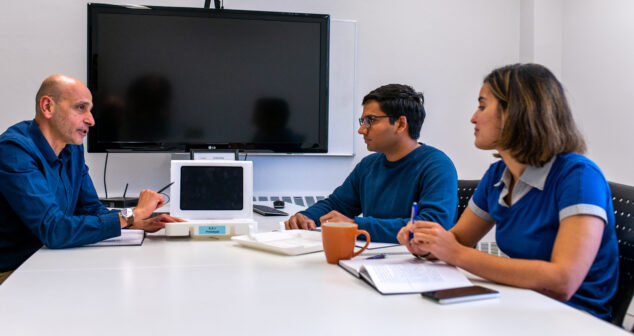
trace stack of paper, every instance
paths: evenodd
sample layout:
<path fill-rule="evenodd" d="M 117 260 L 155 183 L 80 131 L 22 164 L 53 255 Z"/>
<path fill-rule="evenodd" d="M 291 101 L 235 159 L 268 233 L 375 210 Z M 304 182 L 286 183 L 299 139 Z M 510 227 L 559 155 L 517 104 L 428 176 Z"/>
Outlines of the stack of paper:
<path fill-rule="evenodd" d="M 132 229 L 122 229 L 120 236 L 107 239 L 96 243 L 84 245 L 85 246 L 129 246 L 142 245 L 146 233 L 142 230 Z"/>
<path fill-rule="evenodd" d="M 257 233 L 249 235 L 239 236 L 232 237 L 232 240 L 243 246 L 254 248 L 286 255 L 296 255 L 322 251 L 323 247 L 321 237 L 321 232 L 302 230 L 287 230 L 289 231 L 273 232 Z"/>

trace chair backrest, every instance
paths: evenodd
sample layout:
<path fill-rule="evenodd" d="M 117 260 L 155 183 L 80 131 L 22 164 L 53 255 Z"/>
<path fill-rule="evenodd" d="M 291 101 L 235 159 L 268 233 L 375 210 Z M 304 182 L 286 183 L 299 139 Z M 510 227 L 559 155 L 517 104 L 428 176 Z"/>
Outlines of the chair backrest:
<path fill-rule="evenodd" d="M 458 203 L 457 216 L 456 220 L 459 219 L 463 212 L 466 208 L 471 197 L 480 180 L 458 180 Z"/>
<path fill-rule="evenodd" d="M 617 292 L 610 302 L 613 308 L 613 314 L 612 323 L 621 326 L 634 292 L 634 187 L 612 182 L 609 182 L 611 191 L 615 217 L 615 226 L 619 249 L 619 279 Z"/>

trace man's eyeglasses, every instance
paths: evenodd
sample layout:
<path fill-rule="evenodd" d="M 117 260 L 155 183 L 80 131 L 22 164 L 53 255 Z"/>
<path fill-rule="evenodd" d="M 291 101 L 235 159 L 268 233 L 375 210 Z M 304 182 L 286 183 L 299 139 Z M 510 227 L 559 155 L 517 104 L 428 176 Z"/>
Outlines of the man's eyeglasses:
<path fill-rule="evenodd" d="M 367 116 L 359 118 L 358 120 L 360 126 L 364 126 L 369 129 L 372 125 L 376 119 L 383 118 L 389 118 L 389 116 L 383 116 L 367 115 Z"/>

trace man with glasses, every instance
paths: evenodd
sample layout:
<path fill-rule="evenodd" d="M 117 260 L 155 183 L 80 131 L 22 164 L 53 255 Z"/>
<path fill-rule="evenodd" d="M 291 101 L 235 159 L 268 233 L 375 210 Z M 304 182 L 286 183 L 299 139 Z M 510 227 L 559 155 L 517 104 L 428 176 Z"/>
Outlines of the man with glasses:
<path fill-rule="evenodd" d="M 12 126 L 0 136 L 0 284 L 15 269 L 44 244 L 51 248 L 62 248 L 92 243 L 120 235 L 122 227 L 156 231 L 163 227 L 165 222 L 182 221 L 164 214 L 147 220 L 154 210 L 164 204 L 164 198 L 152 190 L 142 190 L 136 209 L 109 210 L 99 201 L 84 160 L 83 140 L 94 121 L 92 114 L 92 96 L 88 88 L 77 79 L 62 75 L 52 75 L 44 80 L 36 95 L 36 111 L 34 120 L 23 121 Z"/>
<path fill-rule="evenodd" d="M 447 229 L 455 225 L 457 205 L 457 174 L 452 161 L 441 151 L 433 147 L 417 142 L 426 115 L 423 95 L 407 85 L 391 84 L 377 88 L 363 98 L 363 112 L 358 131 L 363 137 L 368 149 L 377 153 L 365 157 L 354 169 L 341 186 L 336 189 L 329 197 L 292 216 L 285 223 L 287 229 L 314 229 L 323 222 L 342 222 L 357 223 L 360 229 L 364 229 L 370 233 L 372 241 L 397 243 L 396 234 L 411 219 L 413 202 L 418 202 L 418 211 L 414 219 L 440 223 Z"/>

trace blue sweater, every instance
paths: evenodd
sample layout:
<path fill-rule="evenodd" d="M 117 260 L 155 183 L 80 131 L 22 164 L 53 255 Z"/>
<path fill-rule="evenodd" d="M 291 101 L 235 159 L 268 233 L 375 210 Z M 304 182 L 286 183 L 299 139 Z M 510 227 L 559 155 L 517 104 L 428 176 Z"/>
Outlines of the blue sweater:
<path fill-rule="evenodd" d="M 451 160 L 438 149 L 423 144 L 395 163 L 388 161 L 383 153 L 375 153 L 364 158 L 354 169 L 341 186 L 336 189 L 328 198 L 315 204 L 301 213 L 312 219 L 319 225 L 319 218 L 333 210 L 337 211 L 350 218 L 354 218 L 360 229 L 368 231 L 373 242 L 397 242 L 396 236 L 398 232 L 410 219 L 412 202 L 416 201 L 419 205 L 419 212 L 416 219 L 437 222 L 447 229 L 451 228 L 455 223 L 457 207 L 457 173 Z"/>

